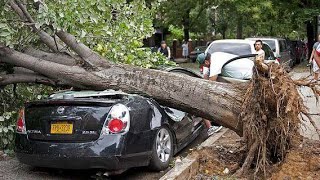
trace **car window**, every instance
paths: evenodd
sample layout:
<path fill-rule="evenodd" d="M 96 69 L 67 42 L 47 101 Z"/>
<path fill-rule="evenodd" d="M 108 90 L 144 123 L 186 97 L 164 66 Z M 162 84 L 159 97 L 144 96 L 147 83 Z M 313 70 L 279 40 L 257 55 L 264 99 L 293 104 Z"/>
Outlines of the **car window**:
<path fill-rule="evenodd" d="M 269 46 L 265 44 L 263 44 L 262 49 L 264 50 L 265 54 L 265 59 L 268 60 L 275 60 L 275 57 L 273 52 Z"/>
<path fill-rule="evenodd" d="M 284 40 L 279 40 L 280 52 L 284 52 L 287 48 L 286 43 Z"/>
<path fill-rule="evenodd" d="M 208 53 L 212 54 L 213 53 L 218 52 L 222 52 L 229 53 L 237 55 L 243 55 L 252 54 L 251 50 L 251 46 L 249 44 L 245 43 L 235 43 L 228 42 L 224 43 L 216 43 L 212 44 L 208 50 Z"/>
<path fill-rule="evenodd" d="M 268 44 L 272 50 L 275 49 L 276 49 L 276 47 L 275 40 L 261 40 L 264 42 Z"/>
<path fill-rule="evenodd" d="M 195 47 L 195 51 L 205 51 L 206 50 L 206 46 L 197 46 L 199 47 Z"/>

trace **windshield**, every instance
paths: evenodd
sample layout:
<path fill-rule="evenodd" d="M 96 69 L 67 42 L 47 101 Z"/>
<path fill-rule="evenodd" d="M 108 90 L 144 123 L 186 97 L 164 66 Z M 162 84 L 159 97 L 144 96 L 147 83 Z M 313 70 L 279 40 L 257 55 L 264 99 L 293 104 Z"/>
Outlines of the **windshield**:
<path fill-rule="evenodd" d="M 226 43 L 216 43 L 212 44 L 208 50 L 208 53 L 212 54 L 213 53 L 218 52 L 222 52 L 229 53 L 237 55 L 243 55 L 252 54 L 250 45 L 245 43 L 233 43 L 230 42 Z"/>
<path fill-rule="evenodd" d="M 197 51 L 205 51 L 207 47 L 205 46 L 198 46 L 197 48 L 196 46 L 194 50 Z"/>
<path fill-rule="evenodd" d="M 266 43 L 267 43 L 272 50 L 275 49 L 276 49 L 275 41 L 273 40 L 261 40 Z"/>

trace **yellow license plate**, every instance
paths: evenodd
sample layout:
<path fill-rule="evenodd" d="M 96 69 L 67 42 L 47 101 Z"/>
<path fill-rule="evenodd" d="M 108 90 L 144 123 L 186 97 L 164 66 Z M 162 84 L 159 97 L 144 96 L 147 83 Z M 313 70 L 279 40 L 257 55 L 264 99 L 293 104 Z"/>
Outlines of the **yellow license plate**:
<path fill-rule="evenodd" d="M 73 126 L 72 122 L 55 122 L 51 124 L 51 128 L 50 133 L 53 134 L 72 134 L 73 132 Z"/>

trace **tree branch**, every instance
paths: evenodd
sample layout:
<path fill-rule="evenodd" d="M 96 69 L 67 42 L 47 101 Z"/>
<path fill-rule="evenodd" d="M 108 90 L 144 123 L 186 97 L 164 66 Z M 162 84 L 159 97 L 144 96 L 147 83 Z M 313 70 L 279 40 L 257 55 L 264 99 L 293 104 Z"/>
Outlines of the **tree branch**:
<path fill-rule="evenodd" d="M 32 48 L 28 48 L 24 50 L 24 54 L 25 53 L 31 56 L 35 57 L 52 62 L 54 62 L 60 64 L 71 66 L 76 66 L 77 64 L 81 64 L 82 59 L 80 58 L 75 57 L 71 57 L 62 53 L 50 53 Z"/>
<path fill-rule="evenodd" d="M 36 74 L 7 74 L 5 75 L 1 75 L 0 78 L 0 86 L 5 86 L 10 84 L 25 83 L 35 83 L 48 85 L 53 86 L 65 86 L 67 85 L 63 83 L 55 80 L 50 79 L 44 76 Z"/>
<path fill-rule="evenodd" d="M 20 1 L 16 0 L 12 0 L 8 2 L 10 3 L 9 4 L 14 11 L 18 14 L 21 19 L 21 20 L 25 21 L 27 20 L 31 25 L 31 27 L 34 33 L 37 33 L 41 40 L 43 42 L 54 52 L 59 52 L 59 50 L 64 49 L 62 48 L 64 47 L 57 43 L 57 45 L 54 40 L 49 34 L 42 30 L 36 28 L 35 23 L 31 16 L 28 12 L 26 8 Z"/>
<path fill-rule="evenodd" d="M 37 74 L 33 71 L 22 67 L 14 67 L 13 70 L 14 70 L 14 74 Z"/>
<path fill-rule="evenodd" d="M 11 49 L 5 46 L 0 44 L 0 62 L 8 63 L 16 66 L 23 67 L 27 69 L 31 70 L 50 78 L 54 79 L 58 79 L 63 81 L 71 86 L 83 89 L 87 89 L 88 86 L 95 86 L 98 84 L 94 81 L 100 80 L 94 75 L 89 73 L 84 69 L 78 66 L 69 66 L 48 61 L 28 55 Z M 76 75 L 79 78 L 71 78 Z M 82 82 L 83 80 L 87 79 L 88 77 L 88 81 Z"/>
<path fill-rule="evenodd" d="M 66 32 L 61 30 L 56 33 L 59 38 L 65 43 L 75 52 L 81 57 L 83 58 L 83 60 L 93 67 L 95 67 L 95 66 L 99 68 L 101 67 L 108 68 L 112 63 L 108 61 L 93 51 L 88 47 L 82 43 L 77 41 L 75 37 L 72 35 Z"/>

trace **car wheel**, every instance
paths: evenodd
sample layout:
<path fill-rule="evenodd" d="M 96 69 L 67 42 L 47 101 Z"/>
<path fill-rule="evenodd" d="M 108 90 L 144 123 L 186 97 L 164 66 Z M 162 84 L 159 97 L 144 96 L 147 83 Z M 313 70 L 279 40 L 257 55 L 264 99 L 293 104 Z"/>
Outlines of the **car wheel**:
<path fill-rule="evenodd" d="M 166 127 L 162 127 L 157 131 L 153 147 L 152 155 L 149 167 L 153 170 L 157 171 L 161 171 L 166 169 L 168 168 L 173 156 L 173 140 L 171 131 L 167 128 Z"/>

